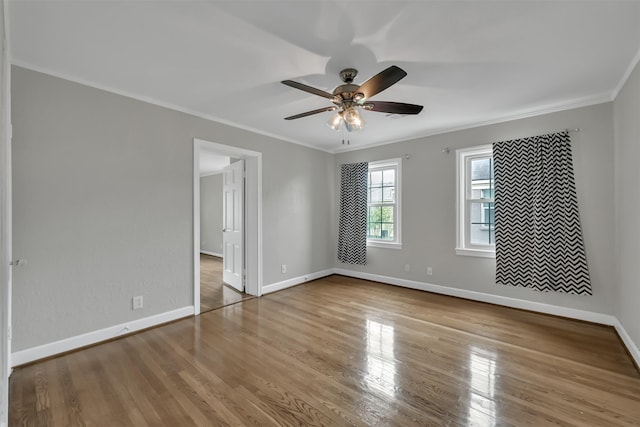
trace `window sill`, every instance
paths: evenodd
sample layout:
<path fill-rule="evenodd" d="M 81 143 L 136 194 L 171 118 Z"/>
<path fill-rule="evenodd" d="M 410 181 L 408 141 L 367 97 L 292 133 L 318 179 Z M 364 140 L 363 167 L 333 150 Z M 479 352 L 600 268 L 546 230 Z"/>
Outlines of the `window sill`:
<path fill-rule="evenodd" d="M 367 247 L 387 248 L 388 249 L 402 249 L 402 243 L 392 242 L 372 241 L 368 240 L 367 243 Z"/>
<path fill-rule="evenodd" d="M 457 255 L 466 256 L 478 257 L 489 258 L 495 258 L 495 251 L 493 250 L 466 249 L 461 248 L 456 248 L 455 250 Z"/>

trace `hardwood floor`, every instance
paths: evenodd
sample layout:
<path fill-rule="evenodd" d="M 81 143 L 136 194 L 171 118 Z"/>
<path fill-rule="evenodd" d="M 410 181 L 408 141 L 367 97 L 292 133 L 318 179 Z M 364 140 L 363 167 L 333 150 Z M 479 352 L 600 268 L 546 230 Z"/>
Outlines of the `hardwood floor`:
<path fill-rule="evenodd" d="M 333 276 L 230 306 L 36 364 L 15 369 L 10 381 L 10 425 L 58 426 L 67 425 L 123 426 L 314 425 L 398 426 L 429 425 L 562 425 L 599 426 L 640 425 L 640 375 L 613 328 L 338 276 Z"/>
<path fill-rule="evenodd" d="M 200 254 L 200 308 L 201 312 L 205 312 L 238 302 L 247 299 L 253 298 L 253 296 L 239 292 L 223 283 L 222 278 L 222 267 L 223 263 L 221 258 L 203 254 Z"/>

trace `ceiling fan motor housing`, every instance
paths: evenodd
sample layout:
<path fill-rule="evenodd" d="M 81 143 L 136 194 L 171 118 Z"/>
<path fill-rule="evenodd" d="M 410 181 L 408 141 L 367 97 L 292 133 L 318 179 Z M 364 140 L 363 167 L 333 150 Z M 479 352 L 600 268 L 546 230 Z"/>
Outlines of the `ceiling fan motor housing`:
<path fill-rule="evenodd" d="M 355 92 L 359 87 L 358 85 L 347 83 L 339 86 L 334 89 L 333 94 L 336 98 L 333 102 L 337 105 L 343 105 L 348 107 L 352 103 Z"/>
<path fill-rule="evenodd" d="M 348 84 L 353 82 L 358 73 L 358 70 L 353 68 L 347 68 L 340 71 L 340 77 L 342 81 Z"/>

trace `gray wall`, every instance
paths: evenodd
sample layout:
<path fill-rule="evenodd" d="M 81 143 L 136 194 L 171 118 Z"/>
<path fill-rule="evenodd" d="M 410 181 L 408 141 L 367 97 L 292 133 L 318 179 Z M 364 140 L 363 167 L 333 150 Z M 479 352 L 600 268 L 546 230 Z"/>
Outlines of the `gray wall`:
<path fill-rule="evenodd" d="M 613 254 L 613 132 L 612 103 L 598 105 L 486 126 L 336 155 L 336 203 L 339 196 L 339 173 L 337 165 L 358 161 L 373 161 L 410 155 L 410 160 L 403 159 L 402 218 L 402 250 L 368 247 L 368 265 L 355 267 L 336 262 L 336 267 L 497 295 L 604 313 L 613 314 L 616 292 Z M 455 214 L 456 180 L 455 149 L 485 144 L 498 141 L 541 134 L 576 127 L 584 129 L 572 135 L 575 173 L 584 238 L 593 287 L 594 296 L 577 296 L 558 293 L 542 293 L 527 289 L 495 285 L 495 260 L 456 255 L 454 250 L 456 243 Z M 433 276 L 426 275 L 427 265 L 433 268 Z M 443 148 L 450 148 L 450 154 L 441 153 Z M 410 273 L 404 270 L 405 263 L 410 265 Z M 336 217 L 333 236 L 337 235 Z"/>
<path fill-rule="evenodd" d="M 609 103 L 355 151 L 333 155 L 141 102 L 14 66 L 13 71 L 13 172 L 14 258 L 27 258 L 28 265 L 15 271 L 13 285 L 14 352 L 192 304 L 192 137 L 263 152 L 263 217 L 264 285 L 336 266 L 378 274 L 603 313 L 617 314 L 636 342 L 640 341 L 639 319 L 633 302 L 639 300 L 637 259 L 640 204 L 633 196 L 639 177 L 634 162 L 638 153 L 638 69 L 633 75 L 614 104 Z M 572 135 L 576 181 L 587 253 L 594 290 L 592 297 L 538 292 L 494 284 L 495 260 L 455 255 L 455 149 L 576 127 L 584 129 Z M 370 248 L 367 267 L 349 267 L 334 261 L 337 236 L 338 164 L 401 157 L 411 155 L 403 164 L 403 250 Z M 614 218 L 614 109 L 615 115 L 617 213 Z M 145 308 L 131 311 L 131 297 L 144 294 Z M 614 260 L 614 219 L 618 225 L 617 264 Z M 280 274 L 280 264 L 287 264 L 287 274 Z M 426 266 L 433 266 L 433 276 L 426 276 Z M 452 152 L 447 155 L 440 151 L 447 146 Z M 405 272 L 404 264 L 410 264 L 411 272 Z"/>
<path fill-rule="evenodd" d="M 13 284 L 13 352 L 190 305 L 193 301 L 192 240 L 193 137 L 263 153 L 263 215 L 264 285 L 333 267 L 333 252 L 329 232 L 332 214 L 334 161 L 332 155 L 167 109 L 14 66 L 12 79 L 14 255 L 28 260 L 28 265 L 15 273 Z M 131 311 L 131 297 L 144 295 L 144 309 Z M 287 275 L 279 273 L 282 262 L 288 265 Z"/>
<path fill-rule="evenodd" d="M 222 254 L 223 203 L 223 194 L 222 190 L 223 180 L 223 173 L 200 177 L 200 246 L 201 250 L 218 254 Z"/>
<path fill-rule="evenodd" d="M 614 103 L 616 162 L 616 254 L 619 291 L 616 309 L 616 315 L 636 345 L 640 347 L 640 311 L 638 307 L 640 300 L 640 194 L 638 190 L 640 183 L 640 169 L 638 165 L 640 154 L 640 65 L 636 65 L 635 69 L 618 95 Z"/>

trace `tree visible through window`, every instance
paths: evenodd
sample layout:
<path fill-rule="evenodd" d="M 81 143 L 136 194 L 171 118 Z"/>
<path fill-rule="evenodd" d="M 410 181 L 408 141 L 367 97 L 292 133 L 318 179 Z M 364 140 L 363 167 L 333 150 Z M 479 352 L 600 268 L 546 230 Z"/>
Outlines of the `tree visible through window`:
<path fill-rule="evenodd" d="M 391 161 L 373 162 L 369 162 L 368 197 L 368 228 L 367 237 L 370 242 L 374 241 L 388 243 L 399 243 L 399 211 L 398 207 L 399 185 L 399 160 L 389 160 Z"/>

